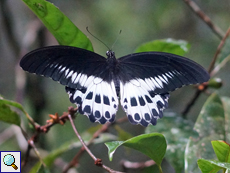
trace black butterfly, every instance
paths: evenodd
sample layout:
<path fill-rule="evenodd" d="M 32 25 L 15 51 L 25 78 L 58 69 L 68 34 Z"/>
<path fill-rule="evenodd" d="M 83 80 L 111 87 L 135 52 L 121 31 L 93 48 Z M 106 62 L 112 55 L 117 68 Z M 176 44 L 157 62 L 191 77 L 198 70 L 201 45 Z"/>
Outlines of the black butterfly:
<path fill-rule="evenodd" d="M 115 58 L 115 54 L 112 50 L 106 52 L 107 59 L 93 52 L 79 48 L 66 46 L 51 46 L 35 50 L 25 55 L 20 62 L 20 66 L 26 71 L 51 78 L 66 86 L 66 91 L 69 95 L 71 102 L 77 104 L 79 113 L 86 115 L 93 122 L 98 122 L 102 124 L 115 121 L 115 115 L 118 109 L 118 97 L 120 97 L 120 102 L 129 119 L 132 124 L 140 124 L 144 126 L 148 126 L 148 124 L 156 125 L 158 119 L 163 117 L 163 110 L 168 107 L 169 92 L 181 87 L 185 85 L 201 83 L 205 82 L 209 80 L 209 75 L 203 67 L 196 63 L 186 58 L 172 54 L 160 52 L 147 52 L 131 54 L 122 57 L 118 59 Z"/>

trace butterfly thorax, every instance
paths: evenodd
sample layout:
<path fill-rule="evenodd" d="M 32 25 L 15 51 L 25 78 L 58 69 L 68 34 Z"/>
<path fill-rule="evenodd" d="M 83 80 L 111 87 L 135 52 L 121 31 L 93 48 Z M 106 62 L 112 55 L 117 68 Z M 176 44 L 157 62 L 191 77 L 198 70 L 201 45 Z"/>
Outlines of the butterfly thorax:
<path fill-rule="evenodd" d="M 116 69 L 118 62 L 115 56 L 115 52 L 114 52 L 111 50 L 110 50 L 106 52 L 107 57 L 107 61 L 108 65 L 107 67 L 109 70 L 110 76 L 113 81 L 115 85 L 117 95 L 119 95 L 120 86 L 119 81 L 117 74 L 117 67 Z"/>
<path fill-rule="evenodd" d="M 107 60 L 108 64 L 112 66 L 116 65 L 117 61 L 115 56 L 115 52 L 114 52 L 111 50 L 110 50 L 106 52 Z"/>
<path fill-rule="evenodd" d="M 115 52 L 114 52 L 111 50 L 110 50 L 106 52 L 107 58 L 107 70 L 108 68 L 111 73 L 117 73 L 115 72 L 116 70 L 116 66 L 118 62 L 117 61 L 116 57 L 115 56 Z"/>

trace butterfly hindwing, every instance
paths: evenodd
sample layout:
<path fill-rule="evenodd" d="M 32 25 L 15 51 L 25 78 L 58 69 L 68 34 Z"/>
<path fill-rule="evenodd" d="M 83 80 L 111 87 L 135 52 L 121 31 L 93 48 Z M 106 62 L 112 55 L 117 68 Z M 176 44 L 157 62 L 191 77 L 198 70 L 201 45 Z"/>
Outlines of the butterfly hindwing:
<path fill-rule="evenodd" d="M 169 95 L 168 93 L 162 94 L 156 94 L 149 92 L 152 89 L 144 82 L 146 81 L 139 79 L 141 80 L 132 80 L 124 84 L 120 83 L 120 101 L 122 106 L 128 117 L 129 121 L 133 124 L 140 124 L 144 126 L 148 126 L 148 124 L 156 125 L 158 119 L 163 117 L 163 110 L 168 107 L 168 101 Z"/>
<path fill-rule="evenodd" d="M 87 86 L 87 90 L 79 90 L 66 87 L 66 90 L 69 95 L 70 99 L 70 101 L 78 105 L 79 113 L 86 115 L 90 120 L 92 122 L 98 122 L 102 124 L 106 123 L 107 122 L 113 122 L 115 119 L 115 115 L 117 111 L 118 107 L 118 101 L 116 93 L 115 86 L 113 82 L 109 83 L 105 81 L 102 81 L 98 83 L 94 83 L 93 79 Z"/>

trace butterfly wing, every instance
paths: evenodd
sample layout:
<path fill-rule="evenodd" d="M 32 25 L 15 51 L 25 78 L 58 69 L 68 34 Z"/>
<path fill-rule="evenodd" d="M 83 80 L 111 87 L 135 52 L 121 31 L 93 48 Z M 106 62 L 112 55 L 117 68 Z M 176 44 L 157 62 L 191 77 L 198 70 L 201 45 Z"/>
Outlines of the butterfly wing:
<path fill-rule="evenodd" d="M 208 81 L 209 75 L 203 67 L 193 61 L 183 57 L 171 54 L 159 52 L 146 52 L 144 53 L 131 54 L 118 59 L 118 65 L 117 69 L 120 80 L 120 91 L 121 104 L 127 115 L 130 121 L 134 124 L 141 124 L 145 126 L 149 124 L 155 125 L 157 119 L 163 116 L 162 112 L 168 105 L 169 92 L 186 85 L 201 83 Z"/>
<path fill-rule="evenodd" d="M 108 68 L 107 67 L 106 59 L 98 54 L 82 49 L 74 47 L 64 46 L 51 46 L 32 51 L 23 57 L 19 65 L 26 71 L 47 77 L 49 77 L 56 81 L 58 81 L 62 84 L 66 86 L 66 90 L 69 95 L 71 102 L 72 102 L 78 105 L 79 112 L 88 116 L 92 122 L 97 121 L 101 123 L 108 121 L 112 122 L 114 120 L 118 105 L 118 100 L 116 95 L 115 86 L 113 82 Z"/>

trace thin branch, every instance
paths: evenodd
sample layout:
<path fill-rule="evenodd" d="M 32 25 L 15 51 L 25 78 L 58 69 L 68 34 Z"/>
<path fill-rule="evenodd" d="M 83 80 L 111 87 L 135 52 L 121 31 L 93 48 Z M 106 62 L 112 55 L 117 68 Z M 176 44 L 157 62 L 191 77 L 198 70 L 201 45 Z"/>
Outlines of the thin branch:
<path fill-rule="evenodd" d="M 222 28 L 220 28 L 212 22 L 210 18 L 204 13 L 194 1 L 190 0 L 184 0 L 185 3 L 193 10 L 195 14 L 203 20 L 213 31 L 221 40 L 223 38 L 225 34 L 224 33 L 221 29 Z"/>
<path fill-rule="evenodd" d="M 187 113 L 189 112 L 191 108 L 199 97 L 202 92 L 202 91 L 197 89 L 192 99 L 188 102 L 186 107 L 185 108 L 182 112 L 182 117 L 185 118 L 186 118 Z"/>
<path fill-rule="evenodd" d="M 219 44 L 214 56 L 212 61 L 209 67 L 208 72 L 211 73 L 214 68 L 215 64 L 219 54 L 220 54 L 223 47 L 226 41 L 226 40 L 230 34 L 230 27 L 229 27 L 220 43 L 221 44 Z"/>
<path fill-rule="evenodd" d="M 56 124 L 60 124 L 62 125 L 69 119 L 68 116 L 69 114 L 73 117 L 76 112 L 77 112 L 77 108 L 69 107 L 68 110 L 68 112 L 64 112 L 62 116 L 58 117 L 60 116 L 56 113 L 55 115 L 49 115 L 51 119 L 49 120 L 47 120 L 47 124 L 42 126 L 34 122 L 32 118 L 31 118 L 33 123 L 32 124 L 34 127 L 36 131 L 35 132 L 32 136 L 33 137 L 29 138 L 28 137 L 25 131 L 21 128 L 22 133 L 27 141 L 29 145 L 26 152 L 26 155 L 22 163 L 23 163 L 22 166 L 25 166 L 28 160 L 31 149 L 34 149 L 36 154 L 39 158 L 42 163 L 42 160 L 37 149 L 36 148 L 34 144 L 37 140 L 40 134 L 43 133 L 47 133 L 52 126 Z"/>
<path fill-rule="evenodd" d="M 75 133 L 79 139 L 83 146 L 87 152 L 91 157 L 94 161 L 96 163 L 94 164 L 103 168 L 110 173 L 120 173 L 122 172 L 116 171 L 108 167 L 103 164 L 101 159 L 97 158 L 90 150 L 85 143 L 78 132 L 75 126 L 71 115 L 68 115 L 70 122 Z"/>
<path fill-rule="evenodd" d="M 230 62 L 230 55 L 228 56 L 219 64 L 214 68 L 210 74 L 210 76 L 214 76 L 218 73 L 220 69 L 224 67 L 229 60 Z"/>
<path fill-rule="evenodd" d="M 109 127 L 116 124 L 120 124 L 128 121 L 128 118 L 126 117 L 122 117 L 124 118 L 121 118 L 117 120 L 113 123 L 107 123 L 105 124 L 93 134 L 92 138 L 88 141 L 87 146 L 88 148 L 92 143 L 93 145 L 94 140 L 98 137 L 99 137 L 100 134 L 108 131 Z M 81 156 L 85 151 L 85 150 L 84 146 L 83 146 L 74 157 L 71 162 L 67 165 L 63 171 L 63 173 L 67 173 L 69 169 L 75 166 L 80 162 L 78 161 Z"/>
<path fill-rule="evenodd" d="M 210 74 L 211 77 L 214 73 L 213 72 L 214 66 L 216 62 L 217 58 L 221 51 L 225 43 L 227 38 L 230 34 L 230 27 L 229 27 L 219 44 L 216 51 L 211 63 L 210 64 L 208 71 Z M 185 108 L 182 112 L 183 117 L 185 118 L 187 114 L 191 108 L 194 104 L 197 99 L 199 98 L 200 94 L 206 90 L 207 88 L 207 83 L 206 83 L 199 85 L 197 88 L 196 92 L 194 96 L 189 102 Z"/>
<path fill-rule="evenodd" d="M 85 149 L 94 161 L 98 160 L 97 159 L 89 149 L 86 145 L 85 143 L 78 132 L 75 126 L 72 118 L 71 115 L 68 115 L 68 117 L 72 126 L 75 133 L 84 147 Z"/>

